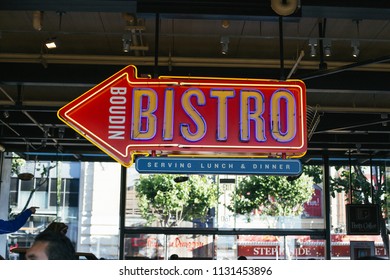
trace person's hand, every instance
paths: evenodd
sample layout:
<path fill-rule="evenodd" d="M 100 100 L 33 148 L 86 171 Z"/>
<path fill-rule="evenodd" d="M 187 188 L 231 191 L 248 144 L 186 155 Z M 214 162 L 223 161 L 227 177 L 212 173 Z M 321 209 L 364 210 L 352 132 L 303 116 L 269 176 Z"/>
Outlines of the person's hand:
<path fill-rule="evenodd" d="M 36 213 L 36 209 L 40 208 L 38 207 L 30 207 L 29 210 L 33 213 L 31 214 L 35 214 Z"/>

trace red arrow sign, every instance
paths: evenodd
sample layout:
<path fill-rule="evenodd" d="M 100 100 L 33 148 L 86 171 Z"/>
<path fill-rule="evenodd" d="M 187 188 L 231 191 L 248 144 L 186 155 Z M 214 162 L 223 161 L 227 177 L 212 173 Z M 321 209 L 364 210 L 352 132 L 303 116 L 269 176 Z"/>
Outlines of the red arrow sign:
<path fill-rule="evenodd" d="M 117 161 L 128 168 L 133 162 L 133 154 L 183 155 L 230 157 L 257 157 L 261 156 L 284 157 L 302 157 L 307 149 L 306 114 L 306 97 L 305 86 L 302 81 L 277 81 L 249 79 L 201 78 L 175 77 L 161 77 L 157 79 L 137 78 L 135 66 L 128 66 L 63 107 L 58 112 L 59 118 Z"/>

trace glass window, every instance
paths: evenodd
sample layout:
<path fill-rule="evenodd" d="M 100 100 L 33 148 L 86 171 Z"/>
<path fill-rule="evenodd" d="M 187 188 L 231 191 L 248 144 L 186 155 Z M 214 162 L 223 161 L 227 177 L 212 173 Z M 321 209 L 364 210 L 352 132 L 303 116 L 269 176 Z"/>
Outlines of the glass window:
<path fill-rule="evenodd" d="M 63 203 L 63 195 L 59 195 L 58 197 L 57 193 L 50 193 L 50 200 L 49 205 L 52 206 L 61 206 Z"/>
<path fill-rule="evenodd" d="M 79 179 L 67 179 L 66 182 L 66 188 L 68 192 L 73 193 L 78 193 L 79 191 Z"/>
<path fill-rule="evenodd" d="M 50 178 L 50 192 L 57 192 L 57 178 Z M 63 193 L 64 189 L 63 191 L 63 188 L 61 183 L 59 190 L 58 191 L 59 193 Z"/>
<path fill-rule="evenodd" d="M 214 240 L 213 235 L 185 234 L 179 235 L 149 234 L 127 234 L 125 237 L 125 259 L 168 259 L 172 258 L 172 255 L 176 255 L 181 259 L 213 259 L 214 255 Z"/>
<path fill-rule="evenodd" d="M 274 180 L 254 182 L 260 184 L 274 184 L 275 187 L 269 188 L 269 193 L 261 193 L 262 185 L 242 186 L 242 182 L 247 181 L 250 176 L 220 175 L 205 176 L 201 175 L 194 175 L 188 176 L 165 174 L 154 175 L 140 174 L 131 170 L 128 180 L 126 199 L 126 227 L 173 227 L 210 228 L 265 228 L 324 229 L 324 193 L 320 179 L 323 168 L 317 168 L 317 180 L 309 179 L 309 175 L 293 178 L 290 182 Z M 210 183 L 210 187 L 200 181 L 205 177 Z M 277 184 L 285 184 L 284 189 L 277 191 Z M 288 184 L 297 184 L 299 179 L 301 185 L 293 188 Z M 303 193 L 297 200 L 293 199 Z"/>
<path fill-rule="evenodd" d="M 9 200 L 10 206 L 17 206 L 18 200 L 18 181 L 20 181 L 16 178 L 11 178 L 10 183 L 10 195 Z"/>
<path fill-rule="evenodd" d="M 34 186 L 34 180 L 30 180 L 26 181 L 20 180 L 21 191 L 29 191 L 33 190 Z"/>
<path fill-rule="evenodd" d="M 71 207 L 78 207 L 78 193 L 66 193 L 65 196 L 65 205 Z"/>
<path fill-rule="evenodd" d="M 165 259 L 165 249 L 164 251 L 165 243 L 165 236 L 161 234 L 126 234 L 124 242 L 124 259 Z"/>
<path fill-rule="evenodd" d="M 36 178 L 34 179 L 35 181 L 35 185 L 36 191 L 43 192 L 47 192 L 48 190 L 48 179 L 44 178 Z"/>

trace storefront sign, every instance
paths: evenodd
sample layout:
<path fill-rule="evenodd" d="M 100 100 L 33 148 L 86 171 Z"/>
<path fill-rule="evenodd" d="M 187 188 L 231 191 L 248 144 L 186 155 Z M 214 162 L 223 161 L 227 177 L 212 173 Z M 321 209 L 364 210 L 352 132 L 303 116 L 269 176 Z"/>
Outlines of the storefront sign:
<path fill-rule="evenodd" d="M 321 259 L 325 257 L 325 240 L 312 240 L 307 237 L 296 237 L 295 240 L 289 239 L 285 245 L 283 239 L 279 240 L 274 236 L 243 236 L 241 235 L 237 245 L 238 255 L 243 255 L 255 259 L 283 259 L 288 256 L 294 259 Z M 350 258 L 351 252 L 351 245 L 357 240 L 361 240 L 362 236 L 351 236 L 343 234 L 331 234 L 331 248 L 332 258 Z M 375 244 L 372 255 L 381 256 L 385 256 L 384 246 L 380 236 L 371 237 L 371 242 Z"/>
<path fill-rule="evenodd" d="M 363 235 L 367 235 L 371 234 L 376 235 L 380 233 L 379 220 L 379 206 L 375 204 L 346 204 L 347 222 L 347 234 Z"/>
<path fill-rule="evenodd" d="M 306 116 L 306 91 L 303 81 L 279 81 L 248 79 L 171 77 L 161 77 L 157 79 L 137 78 L 135 66 L 128 66 L 57 111 L 59 118 L 124 166 L 131 166 L 135 154 L 180 155 L 194 155 L 228 157 L 242 156 L 255 157 L 300 157 L 305 154 L 307 147 Z"/>
<path fill-rule="evenodd" d="M 188 158 L 154 157 L 141 157 L 136 159 L 135 164 L 136 162 L 135 168 L 140 173 L 159 173 L 182 174 L 233 174 L 248 175 L 252 174 L 261 175 L 298 175 L 302 172 L 301 161 L 294 159 L 235 159 L 227 158 L 223 159 L 209 158 Z"/>
<path fill-rule="evenodd" d="M 313 184 L 314 191 L 311 200 L 305 203 L 304 202 L 303 208 L 304 206 L 304 211 L 303 216 L 306 218 L 318 218 L 323 217 L 322 211 L 323 207 L 322 202 L 323 193 L 322 188 L 315 184 L 314 186 Z"/>

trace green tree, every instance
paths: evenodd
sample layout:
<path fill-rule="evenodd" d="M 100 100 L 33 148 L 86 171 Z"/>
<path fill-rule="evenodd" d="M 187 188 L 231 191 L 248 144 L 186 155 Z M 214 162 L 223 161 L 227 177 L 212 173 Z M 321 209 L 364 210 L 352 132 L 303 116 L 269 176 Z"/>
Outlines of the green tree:
<path fill-rule="evenodd" d="M 227 208 L 235 213 L 245 215 L 249 222 L 253 213 L 258 213 L 267 217 L 272 216 L 277 217 L 276 221 L 287 216 L 297 216 L 303 212 L 303 204 L 311 199 L 314 190 L 312 186 L 314 180 L 303 172 L 300 176 L 290 178 L 283 176 L 247 176 L 242 179 L 233 193 L 232 202 Z M 285 245 L 287 249 L 285 253 L 286 258 L 290 259 L 290 246 L 286 243 Z M 278 241 L 280 237 L 276 237 Z"/>
<path fill-rule="evenodd" d="M 364 168 L 369 169 L 369 167 L 359 166 L 355 165 L 350 167 L 335 166 L 338 176 L 331 178 L 330 185 L 331 196 L 335 197 L 336 193 L 345 192 L 347 195 L 347 201 L 350 203 L 362 204 L 375 203 L 384 207 L 386 197 L 385 172 L 385 166 L 380 166 L 372 167 L 373 171 L 364 171 Z M 364 174 L 372 174 L 373 178 L 372 183 L 369 177 Z"/>
<path fill-rule="evenodd" d="M 245 176 L 240 182 L 234 193 L 233 192 L 232 202 L 228 207 L 228 209 L 238 214 L 246 215 L 248 220 L 250 220 L 250 216 L 257 210 L 260 215 L 277 216 L 296 216 L 302 213 L 303 209 L 303 204 L 311 199 L 313 192 L 313 179 L 305 174 L 303 174 L 291 181 L 283 176 Z"/>
<path fill-rule="evenodd" d="M 379 205 L 381 210 L 378 217 L 380 224 L 380 232 L 384 244 L 386 255 L 389 256 L 389 235 L 385 220 L 386 212 L 388 192 L 386 192 L 386 182 L 390 180 L 390 178 L 386 178 L 386 170 L 385 166 L 379 166 L 367 167 L 355 165 L 346 167 L 338 166 L 335 167 L 338 175 L 330 179 L 330 192 L 333 198 L 338 193 L 345 192 L 347 202 L 355 204 L 369 204 L 371 203 Z M 367 174 L 372 175 L 372 180 L 371 178 Z M 363 170 L 368 168 L 368 172 Z M 370 172 L 369 168 L 372 168 Z"/>
<path fill-rule="evenodd" d="M 182 182 L 175 182 L 176 175 L 168 174 L 156 174 L 154 175 L 141 175 L 139 182 L 137 182 L 136 187 L 137 196 L 142 217 L 146 219 L 149 224 L 155 221 L 159 222 L 161 226 L 166 227 L 178 226 L 183 221 L 191 221 L 195 219 L 204 219 L 210 208 L 215 206 L 218 200 L 218 191 L 216 186 L 210 178 L 206 176 L 190 175 L 186 181 Z"/>

